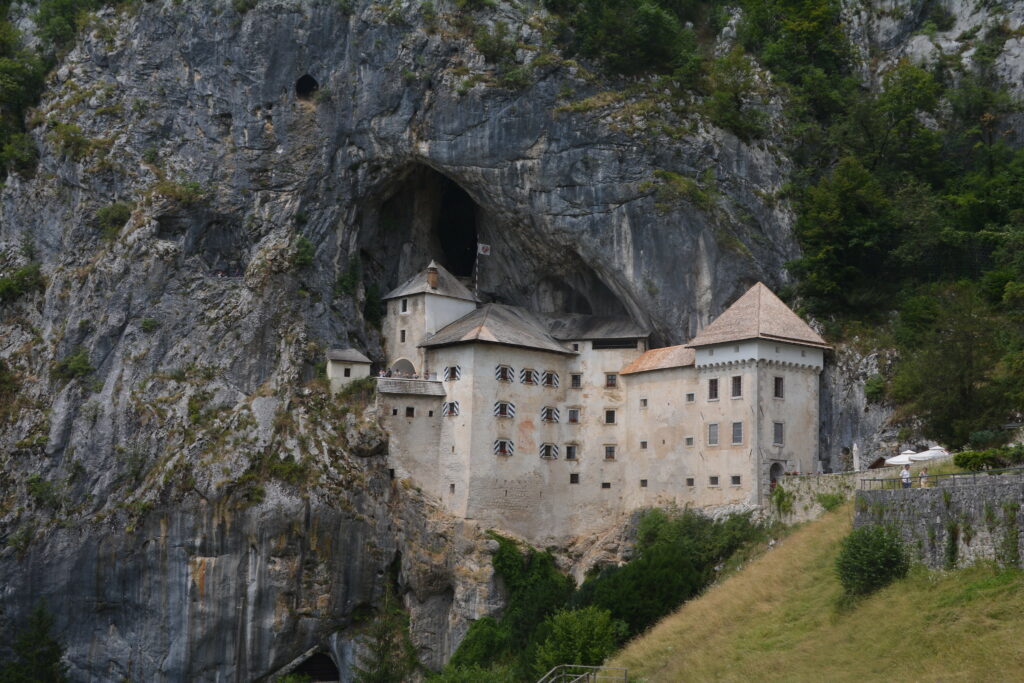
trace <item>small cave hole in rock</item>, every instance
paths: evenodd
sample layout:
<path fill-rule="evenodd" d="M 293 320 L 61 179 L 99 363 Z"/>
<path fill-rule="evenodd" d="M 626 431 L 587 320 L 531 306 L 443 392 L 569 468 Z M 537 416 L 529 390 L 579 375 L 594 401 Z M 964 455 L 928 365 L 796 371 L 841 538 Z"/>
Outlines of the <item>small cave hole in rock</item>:
<path fill-rule="evenodd" d="M 299 99 L 307 100 L 312 98 L 315 92 L 319 90 L 319 85 L 316 79 L 309 74 L 305 74 L 296 81 L 295 88 L 296 94 Z"/>
<path fill-rule="evenodd" d="M 335 682 L 340 680 L 340 672 L 331 657 L 325 653 L 319 652 L 309 657 L 290 673 L 294 677 L 301 680 L 316 681 L 330 681 Z"/>

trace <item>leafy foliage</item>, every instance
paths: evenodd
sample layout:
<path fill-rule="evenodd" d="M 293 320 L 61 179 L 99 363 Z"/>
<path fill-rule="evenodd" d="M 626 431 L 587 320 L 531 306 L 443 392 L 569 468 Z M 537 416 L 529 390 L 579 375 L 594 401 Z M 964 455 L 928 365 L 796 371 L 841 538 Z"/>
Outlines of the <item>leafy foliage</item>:
<path fill-rule="evenodd" d="M 31 263 L 15 270 L 11 275 L 0 277 L 0 303 L 5 303 L 13 301 L 30 292 L 45 289 L 45 283 L 41 274 L 40 263 Z"/>
<path fill-rule="evenodd" d="M 964 451 L 954 455 L 954 464 L 958 467 L 975 472 L 990 469 L 999 469 L 1024 465 L 1024 446 L 1013 446 L 1009 447 L 995 448 L 980 451 Z"/>
<path fill-rule="evenodd" d="M 839 507 L 846 499 L 846 497 L 840 493 L 820 493 L 816 495 L 816 501 L 827 511 L 831 511 Z"/>
<path fill-rule="evenodd" d="M 379 613 L 364 634 L 362 641 L 368 650 L 353 669 L 355 683 L 392 683 L 408 680 L 419 667 L 416 650 L 409 635 L 407 614 L 402 610 L 392 591 L 391 586 L 387 586 Z"/>
<path fill-rule="evenodd" d="M 63 683 L 68 680 L 66 665 L 62 662 L 63 647 L 53 634 L 54 620 L 44 603 L 40 602 L 16 635 L 13 645 L 14 659 L 0 665 L 0 683 Z"/>
<path fill-rule="evenodd" d="M 613 620 L 609 611 L 592 607 L 576 610 L 564 610 L 550 616 L 539 629 L 548 635 L 538 647 L 533 672 L 540 677 L 559 664 L 600 665 L 618 646 L 624 639 L 626 628 L 625 624 Z"/>
<path fill-rule="evenodd" d="M 853 596 L 865 595 L 873 592 L 906 575 L 909 569 L 909 561 L 901 540 L 895 530 L 889 527 L 877 525 L 866 525 L 854 530 L 843 540 L 839 554 L 836 559 L 836 571 L 846 594 Z"/>
<path fill-rule="evenodd" d="M 80 348 L 53 364 L 52 373 L 55 377 L 66 380 L 74 379 L 91 373 L 94 369 L 90 364 L 87 349 Z"/>
<path fill-rule="evenodd" d="M 313 263 L 316 249 L 314 244 L 304 236 L 300 236 L 297 241 L 296 246 L 296 250 L 292 260 L 293 266 L 297 268 L 303 268 L 307 267 Z"/>
<path fill-rule="evenodd" d="M 118 202 L 102 207 L 97 211 L 96 220 L 101 232 L 103 238 L 109 240 L 115 239 L 129 219 L 131 215 L 131 206 L 123 202 Z"/>

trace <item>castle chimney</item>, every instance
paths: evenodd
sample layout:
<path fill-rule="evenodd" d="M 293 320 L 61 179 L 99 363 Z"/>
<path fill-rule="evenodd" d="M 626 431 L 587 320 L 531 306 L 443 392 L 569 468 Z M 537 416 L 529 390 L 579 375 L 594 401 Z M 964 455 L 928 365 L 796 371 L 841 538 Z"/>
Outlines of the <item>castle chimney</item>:
<path fill-rule="evenodd" d="M 431 265 L 427 267 L 426 273 L 427 273 L 426 277 L 428 286 L 432 289 L 437 289 L 438 285 L 438 272 L 437 268 Z"/>

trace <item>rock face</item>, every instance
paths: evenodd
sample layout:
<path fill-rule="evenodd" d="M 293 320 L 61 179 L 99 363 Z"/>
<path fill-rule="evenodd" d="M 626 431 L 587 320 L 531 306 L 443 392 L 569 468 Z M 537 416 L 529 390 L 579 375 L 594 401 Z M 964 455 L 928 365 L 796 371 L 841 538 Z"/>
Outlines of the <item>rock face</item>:
<path fill-rule="evenodd" d="M 364 395 L 331 400 L 313 379 L 326 347 L 352 345 L 381 357 L 373 313 L 378 296 L 436 258 L 459 275 L 471 276 L 477 241 L 492 245 L 492 256 L 480 257 L 476 280 L 482 297 L 548 311 L 627 313 L 656 330 L 656 342 L 681 343 L 758 279 L 776 289 L 788 281 L 784 264 L 796 255 L 791 208 L 779 194 L 792 169 L 781 151 L 780 101 L 765 100 L 772 136 L 748 145 L 693 114 L 679 114 L 654 90 L 629 96 L 543 42 L 543 13 L 502 4 L 477 15 L 441 3 L 435 15 L 416 2 L 265 0 L 240 15 L 235 3 L 156 0 L 123 14 L 101 11 L 54 73 L 33 130 L 41 160 L 34 178 L 10 177 L 0 193 L 0 275 L 33 259 L 40 261 L 48 286 L 2 307 L 0 355 L 21 387 L 0 430 L 1 643 L 40 597 L 52 607 L 75 680 L 249 680 L 268 676 L 312 648 L 330 651 L 346 677 L 360 620 L 390 581 L 400 589 L 426 664 L 438 668 L 454 649 L 471 620 L 500 609 L 501 598 L 479 530 L 442 517 L 411 487 L 389 479 L 375 420 Z M 830 448 L 874 432 L 877 424 L 859 413 L 860 369 L 839 365 L 825 378 L 831 394 Z M 469 38 L 474 26 L 497 22 L 511 26 L 520 77 L 516 82 L 486 62 Z M 97 212 L 120 201 L 131 206 L 126 225 L 102 225 Z M 614 538 L 594 553 L 622 552 Z"/>

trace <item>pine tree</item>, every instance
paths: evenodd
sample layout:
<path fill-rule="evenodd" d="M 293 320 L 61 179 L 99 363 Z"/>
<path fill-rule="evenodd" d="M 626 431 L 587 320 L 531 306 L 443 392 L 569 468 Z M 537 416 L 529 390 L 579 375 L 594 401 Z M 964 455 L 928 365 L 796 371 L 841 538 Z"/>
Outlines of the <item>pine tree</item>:
<path fill-rule="evenodd" d="M 43 602 L 40 602 L 16 637 L 13 646 L 15 660 L 0 667 L 0 683 L 63 683 L 67 681 L 67 667 L 62 661 L 63 647 L 53 634 L 53 617 L 46 608 Z"/>
<path fill-rule="evenodd" d="M 360 657 L 358 666 L 354 667 L 355 683 L 403 683 L 419 666 L 416 650 L 410 638 L 408 617 L 399 605 L 389 585 L 385 591 L 384 599 L 379 614 L 367 630 L 362 641 L 367 648 L 366 654 Z"/>

